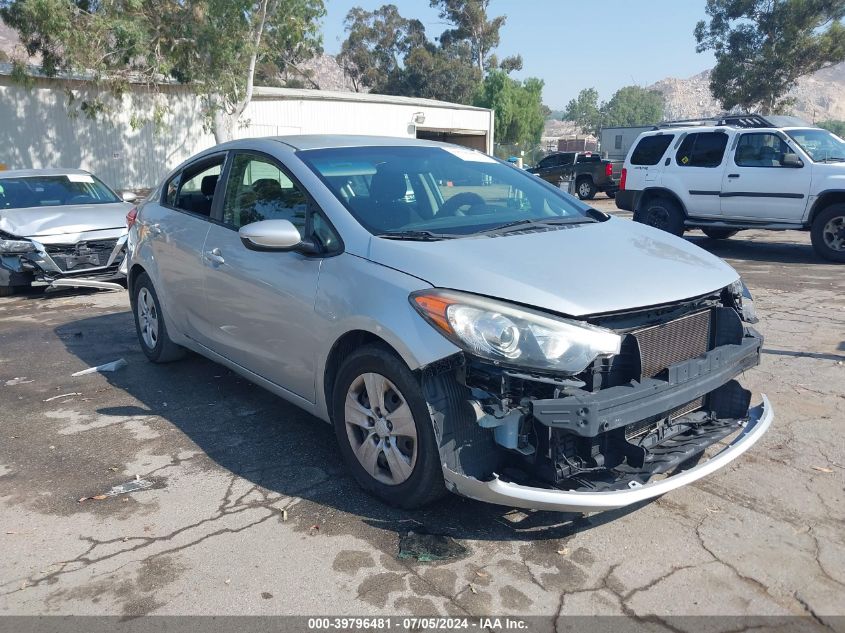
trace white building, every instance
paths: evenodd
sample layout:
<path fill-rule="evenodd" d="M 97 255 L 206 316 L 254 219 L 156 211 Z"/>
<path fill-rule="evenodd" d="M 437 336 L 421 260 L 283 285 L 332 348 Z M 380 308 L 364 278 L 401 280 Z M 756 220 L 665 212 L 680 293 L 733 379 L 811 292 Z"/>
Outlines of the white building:
<path fill-rule="evenodd" d="M 206 127 L 199 98 L 188 89 L 179 85 L 159 86 L 159 92 L 167 106 L 167 112 L 159 125 L 137 123 L 151 116 L 156 97 L 144 86 L 134 86 L 119 105 L 90 118 L 67 100 L 70 93 L 79 102 L 94 98 L 93 87 L 84 81 L 33 77 L 28 87 L 11 81 L 11 65 L 0 63 L 0 169 L 64 167 L 88 169 L 116 189 L 141 189 L 153 186 L 173 167 L 192 155 L 215 144 L 214 138 Z M 369 94 L 258 87 L 237 131 L 238 137 L 302 134 L 367 134 L 440 140 L 472 147 L 492 154 L 494 117 L 492 110 L 431 100 Z M 107 95 L 105 102 L 114 103 Z"/>

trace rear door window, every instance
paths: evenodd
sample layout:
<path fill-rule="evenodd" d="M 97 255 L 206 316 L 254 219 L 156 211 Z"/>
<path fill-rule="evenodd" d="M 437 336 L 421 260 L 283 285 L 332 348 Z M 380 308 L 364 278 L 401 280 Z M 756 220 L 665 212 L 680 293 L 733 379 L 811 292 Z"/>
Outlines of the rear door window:
<path fill-rule="evenodd" d="M 166 206 L 205 217 L 209 217 L 211 213 L 214 197 L 224 161 L 225 154 L 208 160 L 204 160 L 198 165 L 186 167 L 183 171 L 171 178 L 165 189 L 165 198 L 164 202 Z"/>
<path fill-rule="evenodd" d="M 676 161 L 679 166 L 686 167 L 697 167 L 714 168 L 721 165 L 727 144 L 728 135 L 720 132 L 689 133 L 684 139 L 676 155 Z"/>
<path fill-rule="evenodd" d="M 674 138 L 674 135 L 668 134 L 662 134 L 643 137 L 637 145 L 631 157 L 631 164 L 636 165 L 657 165 Z"/>

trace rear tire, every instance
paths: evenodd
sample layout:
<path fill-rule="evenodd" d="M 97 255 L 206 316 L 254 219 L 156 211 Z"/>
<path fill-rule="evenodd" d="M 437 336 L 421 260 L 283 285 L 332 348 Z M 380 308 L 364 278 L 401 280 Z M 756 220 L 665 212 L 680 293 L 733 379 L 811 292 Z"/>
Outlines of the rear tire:
<path fill-rule="evenodd" d="M 339 369 L 332 393 L 332 420 L 342 455 L 354 478 L 363 489 L 391 505 L 411 509 L 426 505 L 446 494 L 439 454 L 430 414 L 418 380 L 401 359 L 383 345 L 367 345 L 349 355 Z"/>
<path fill-rule="evenodd" d="M 815 217 L 811 229 L 811 239 L 814 249 L 819 256 L 833 262 L 845 263 L 845 204 L 835 204 L 825 209 Z"/>
<path fill-rule="evenodd" d="M 132 285 L 133 291 L 131 305 L 135 320 L 136 330 L 141 348 L 149 360 L 155 363 L 165 363 L 181 359 L 185 356 L 186 350 L 172 341 L 168 334 L 161 306 L 153 285 L 147 273 L 141 273 Z"/>
<path fill-rule="evenodd" d="M 685 216 L 679 205 L 671 199 L 663 197 L 656 197 L 647 201 L 642 208 L 636 211 L 634 215 L 634 221 L 654 227 L 680 237 L 685 233 Z"/>
<path fill-rule="evenodd" d="M 703 233 L 709 238 L 717 240 L 722 239 L 727 239 L 737 234 L 738 230 L 725 229 L 719 228 L 711 228 L 702 228 Z"/>
<path fill-rule="evenodd" d="M 590 200 L 594 198 L 597 192 L 594 184 L 590 178 L 582 178 L 576 181 L 576 192 L 579 199 L 584 200 Z"/>

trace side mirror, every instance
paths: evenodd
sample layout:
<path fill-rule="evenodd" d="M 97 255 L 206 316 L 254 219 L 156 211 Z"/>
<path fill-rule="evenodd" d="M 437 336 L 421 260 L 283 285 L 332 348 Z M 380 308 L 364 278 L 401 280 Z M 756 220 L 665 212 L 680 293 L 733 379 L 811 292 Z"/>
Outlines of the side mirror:
<path fill-rule="evenodd" d="M 122 200 L 127 203 L 132 203 L 136 202 L 138 197 L 135 193 L 128 191 L 124 191 L 121 196 Z"/>
<path fill-rule="evenodd" d="M 781 163 L 784 167 L 800 168 L 804 166 L 803 162 L 797 154 L 793 153 L 784 153 Z"/>
<path fill-rule="evenodd" d="M 259 221 L 242 226 L 239 230 L 240 239 L 246 248 L 257 251 L 270 251 L 281 252 L 294 251 L 309 255 L 320 252 L 312 241 L 303 240 L 297 228 L 288 220 L 278 219 Z"/>

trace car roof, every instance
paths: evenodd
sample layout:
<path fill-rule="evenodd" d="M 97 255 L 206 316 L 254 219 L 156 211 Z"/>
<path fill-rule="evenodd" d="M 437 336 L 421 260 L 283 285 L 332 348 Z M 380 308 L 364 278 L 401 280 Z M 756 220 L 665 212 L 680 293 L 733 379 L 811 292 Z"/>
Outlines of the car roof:
<path fill-rule="evenodd" d="M 746 132 L 774 132 L 778 131 L 785 132 L 796 130 L 811 130 L 822 129 L 810 125 L 802 126 L 772 127 L 746 127 L 727 125 L 695 125 L 693 126 L 667 126 L 643 132 L 642 134 L 647 136 L 671 133 L 671 134 L 686 133 L 722 131 L 727 131 L 732 130 Z"/>
<path fill-rule="evenodd" d="M 61 168 L 52 168 L 50 169 L 25 169 L 0 171 L 0 179 L 5 178 L 19 178 L 26 177 L 49 176 L 76 175 L 91 175 L 90 172 L 81 169 Z"/>

